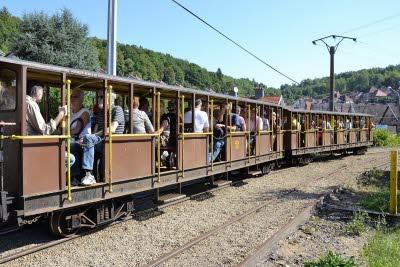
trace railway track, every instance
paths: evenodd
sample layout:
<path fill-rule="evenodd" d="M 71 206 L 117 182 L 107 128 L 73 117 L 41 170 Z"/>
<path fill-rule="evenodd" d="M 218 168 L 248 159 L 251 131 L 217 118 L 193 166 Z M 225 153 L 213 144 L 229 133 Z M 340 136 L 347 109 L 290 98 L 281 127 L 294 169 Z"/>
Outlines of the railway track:
<path fill-rule="evenodd" d="M 217 233 L 225 227 L 235 223 L 271 204 L 273 204 L 276 196 L 270 198 L 263 203 L 254 207 L 246 212 L 233 218 L 225 223 L 199 237 L 187 243 L 181 247 L 173 251 L 172 251 L 151 263 L 147 266 L 156 266 L 170 259 L 209 237 Z M 60 244 L 76 239 L 76 238 L 91 234 L 106 227 L 119 224 L 132 219 L 135 215 L 129 215 L 129 216 L 102 227 L 85 231 L 81 233 L 67 237 L 50 241 L 39 245 L 18 251 L 0 258 L 0 264 L 2 264 L 19 258 Z M 199 195 L 216 191 L 237 184 L 243 183 L 243 180 L 239 180 L 222 186 L 214 188 L 192 195 L 180 200 L 157 206 L 155 209 L 161 210 L 169 206 L 189 200 Z M 10 229 L 6 231 L 0 232 L 0 235 L 10 235 L 16 229 Z M 282 168 L 282 169 L 271 171 L 271 174 L 276 174 L 287 170 L 291 168 Z M 293 189 L 286 191 L 283 196 L 289 195 L 295 191 L 296 191 L 294 187 Z M 336 171 L 317 178 L 319 180 L 338 172 Z M 368 152 L 367 154 L 387 153 L 387 151 Z M 379 167 L 379 165 L 374 167 Z M 383 165 L 388 163 L 384 163 Z"/>
<path fill-rule="evenodd" d="M 232 218 L 220 225 L 207 232 L 196 238 L 173 250 L 150 262 L 150 263 L 144 266 L 148 267 L 152 267 L 159 266 L 187 250 L 206 239 L 219 233 L 229 226 L 235 223 L 239 222 L 245 218 L 259 211 L 265 207 L 269 205 L 273 205 L 278 203 L 277 197 L 275 196 L 270 198 L 269 198 L 262 203 L 254 207 L 239 215 Z M 306 217 L 310 214 L 314 207 L 316 203 L 322 199 L 325 194 L 321 194 L 318 200 L 313 201 L 309 204 L 304 207 L 301 212 L 281 228 L 276 231 L 276 233 L 263 244 L 263 247 L 271 246 L 273 242 L 277 242 L 278 238 L 286 231 L 288 231 L 288 228 L 293 228 L 294 224 L 297 228 L 297 225 L 302 223 Z M 280 196 L 288 196 L 297 190 L 295 188 L 302 184 L 300 183 Z M 322 180 L 328 178 L 332 175 L 337 173 L 339 171 L 335 171 L 317 178 L 317 181 Z M 373 166 L 371 168 L 378 168 L 388 164 L 387 162 Z M 250 258 L 245 261 L 248 262 L 254 262 L 254 258 Z M 348 167 L 341 170 L 347 170 L 352 167 Z M 254 265 L 248 265 L 246 264 L 242 266 L 256 266 Z M 361 171 L 356 174 L 362 173 Z"/>

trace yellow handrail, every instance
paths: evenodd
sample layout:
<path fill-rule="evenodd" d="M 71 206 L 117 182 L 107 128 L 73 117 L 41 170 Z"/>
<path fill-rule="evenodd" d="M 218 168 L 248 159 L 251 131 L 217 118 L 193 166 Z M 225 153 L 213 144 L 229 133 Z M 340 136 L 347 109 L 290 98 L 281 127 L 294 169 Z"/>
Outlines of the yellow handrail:
<path fill-rule="evenodd" d="M 180 136 L 184 135 L 185 136 L 203 136 L 212 135 L 212 132 L 195 132 L 193 133 L 184 133 L 180 134 Z"/>
<path fill-rule="evenodd" d="M 130 137 L 156 137 L 160 135 L 159 133 L 155 133 L 151 134 L 113 134 L 113 138 L 117 138 Z"/>
<path fill-rule="evenodd" d="M 71 80 L 67 80 L 66 82 L 67 96 L 67 139 L 66 137 L 67 143 L 67 180 L 68 200 L 72 202 L 71 183 L 71 176 L 70 151 L 71 148 L 70 143 L 71 139 L 70 124 L 70 115 L 71 108 L 70 104 L 71 88 Z"/>
<path fill-rule="evenodd" d="M 185 108 L 184 98 L 185 98 L 183 94 L 181 97 L 182 98 L 181 103 L 182 121 L 182 141 L 181 158 L 181 162 L 182 174 L 182 178 L 184 178 L 184 142 L 185 132 L 184 127 L 185 123 L 184 118 L 184 106 Z"/>
<path fill-rule="evenodd" d="M 230 127 L 229 128 L 229 135 L 230 151 L 230 167 L 232 167 L 232 127 L 231 110 L 231 105 L 229 105 L 228 108 L 228 118 L 229 122 L 228 122 Z"/>
<path fill-rule="evenodd" d="M 248 122 L 249 127 L 248 136 L 248 162 L 250 162 L 251 152 L 250 144 L 251 140 L 251 123 L 250 125 L 251 118 L 251 114 L 250 105 L 246 105 L 248 106 L 248 120 L 249 124 Z"/>
<path fill-rule="evenodd" d="M 109 127 L 108 133 L 109 131 L 109 178 L 109 191 L 111 194 L 113 190 L 112 187 L 112 136 L 113 138 L 112 129 L 112 87 L 110 84 L 107 89 L 108 89 L 108 104 L 107 106 L 109 110 L 108 119 L 109 123 L 108 127 Z"/>
<path fill-rule="evenodd" d="M 30 136 L 12 135 L 10 136 L 4 136 L 3 135 L 4 139 L 18 140 L 38 140 L 55 139 L 68 139 L 68 135 L 49 135 L 44 136 L 40 135 Z"/>
<path fill-rule="evenodd" d="M 213 110 L 213 99 L 210 100 L 211 104 L 210 117 L 211 139 L 211 169 L 213 172 L 214 168 L 213 153 L 214 140 L 213 133 L 214 129 L 213 122 L 214 117 Z M 208 154 L 207 156 L 207 161 L 208 159 Z"/>
<path fill-rule="evenodd" d="M 157 144 L 157 150 L 158 166 L 157 181 L 158 183 L 161 182 L 160 166 L 161 164 L 161 143 L 160 145 L 161 140 L 160 137 L 161 135 L 159 131 L 160 131 L 160 112 L 161 114 L 160 105 L 160 97 L 161 93 L 159 92 L 157 92 L 157 112 L 158 110 L 157 117 L 157 127 L 158 131 Z"/>

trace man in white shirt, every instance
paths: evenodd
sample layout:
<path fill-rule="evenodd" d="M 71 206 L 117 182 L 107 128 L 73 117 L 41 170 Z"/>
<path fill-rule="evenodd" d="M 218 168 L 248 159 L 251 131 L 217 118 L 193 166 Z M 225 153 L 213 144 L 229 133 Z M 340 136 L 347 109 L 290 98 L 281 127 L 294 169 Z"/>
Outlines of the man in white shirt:
<path fill-rule="evenodd" d="M 196 99 L 195 101 L 194 128 L 194 132 L 200 133 L 204 132 L 208 132 L 209 128 L 209 124 L 208 115 L 207 113 L 201 110 L 202 104 L 202 103 L 201 99 Z M 192 109 L 184 114 L 184 123 L 192 123 Z"/>

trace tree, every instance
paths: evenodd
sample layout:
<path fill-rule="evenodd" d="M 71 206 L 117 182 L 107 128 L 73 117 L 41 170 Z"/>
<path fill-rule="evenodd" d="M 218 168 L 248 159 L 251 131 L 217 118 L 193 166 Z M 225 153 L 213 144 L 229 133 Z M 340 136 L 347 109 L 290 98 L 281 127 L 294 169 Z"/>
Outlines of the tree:
<path fill-rule="evenodd" d="M 223 76 L 222 72 L 220 68 L 218 68 L 216 72 L 216 75 L 219 80 L 222 80 Z"/>
<path fill-rule="evenodd" d="M 49 64 L 61 65 L 67 67 L 94 70 L 99 69 L 99 62 L 97 49 L 93 46 L 88 38 L 88 27 L 77 21 L 69 10 L 63 9 L 62 11 L 52 16 L 48 16 L 44 12 L 34 13 L 24 15 L 20 25 L 21 34 L 14 40 L 12 47 L 13 52 L 19 57 L 23 59 Z"/>
<path fill-rule="evenodd" d="M 8 11 L 7 8 L 3 7 L 0 11 L 0 48 L 3 52 L 8 53 L 10 50 L 12 39 L 17 37 L 19 33 L 19 29 L 20 19 L 11 15 Z"/>

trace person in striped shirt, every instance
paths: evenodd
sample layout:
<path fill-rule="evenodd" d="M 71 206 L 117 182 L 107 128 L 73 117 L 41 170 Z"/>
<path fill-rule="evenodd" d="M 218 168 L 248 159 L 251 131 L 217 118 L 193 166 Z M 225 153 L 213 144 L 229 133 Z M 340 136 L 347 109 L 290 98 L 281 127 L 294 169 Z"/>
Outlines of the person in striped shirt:
<path fill-rule="evenodd" d="M 99 111 L 96 117 L 96 124 L 94 127 L 94 134 L 88 134 L 84 136 L 81 140 L 82 145 L 83 149 L 82 164 L 82 169 L 84 170 L 85 174 L 81 181 L 81 185 L 91 185 L 96 183 L 96 180 L 92 173 L 94 165 L 94 159 L 95 153 L 102 154 L 104 147 L 104 116 L 103 97 L 104 96 L 100 95 Z M 125 122 L 123 108 L 115 104 L 116 95 L 112 94 L 111 99 L 112 97 L 111 109 L 112 107 L 111 124 L 111 129 L 108 128 L 108 121 L 107 123 L 106 134 L 110 129 L 113 134 L 123 134 L 124 130 Z M 110 107 L 110 105 L 107 96 L 107 106 Z"/>

